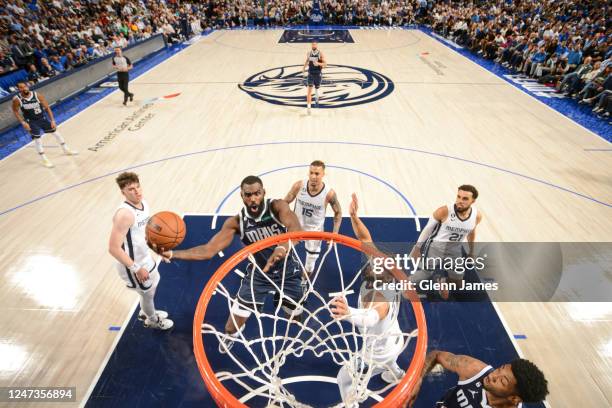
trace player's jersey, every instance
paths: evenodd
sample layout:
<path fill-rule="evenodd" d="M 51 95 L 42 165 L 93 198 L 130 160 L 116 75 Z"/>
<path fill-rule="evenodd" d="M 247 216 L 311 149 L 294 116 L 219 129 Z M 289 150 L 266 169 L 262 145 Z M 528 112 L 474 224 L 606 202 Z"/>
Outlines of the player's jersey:
<path fill-rule="evenodd" d="M 322 68 L 323 67 L 314 65 L 314 62 L 320 62 L 321 55 L 320 50 L 316 49 L 317 50 L 311 50 L 309 53 L 308 60 L 309 58 L 308 66 L 310 74 L 311 73 L 321 73 Z"/>
<path fill-rule="evenodd" d="M 398 321 L 398 317 L 401 295 L 399 292 L 384 291 L 385 292 L 378 292 L 384 294 L 389 304 L 389 310 L 386 316 L 372 327 L 366 328 L 358 326 L 359 332 L 365 336 L 362 359 L 366 361 L 371 357 L 374 362 L 383 363 L 396 359 L 403 347 L 403 342 L 404 338 Z M 358 308 L 365 308 L 364 303 L 368 303 L 372 300 L 373 293 L 371 289 L 367 289 L 365 281 L 362 285 L 358 302 Z"/>
<path fill-rule="evenodd" d="M 437 224 L 431 235 L 424 244 L 422 252 L 424 256 L 431 257 L 438 257 L 451 256 L 458 257 L 462 255 L 462 242 L 466 242 L 468 234 L 475 230 L 478 211 L 475 206 L 471 206 L 469 214 L 466 219 L 460 219 L 456 212 L 454 204 L 447 205 L 448 211 L 448 216 L 445 221 Z"/>
<path fill-rule="evenodd" d="M 436 408 L 486 408 L 490 407 L 487 400 L 486 393 L 483 386 L 483 379 L 495 369 L 491 366 L 487 366 L 472 378 L 458 382 L 456 386 L 447 391 L 442 400 L 436 403 Z"/>
<path fill-rule="evenodd" d="M 29 97 L 23 97 L 20 92 L 14 97 L 20 102 L 20 109 L 24 119 L 27 121 L 40 120 L 45 119 L 45 117 L 42 104 L 39 101 L 37 93 L 32 91 Z"/>
<path fill-rule="evenodd" d="M 330 189 L 325 184 L 320 192 L 313 196 L 308 190 L 308 178 L 302 182 L 302 185 L 297 195 L 294 210 L 300 222 L 303 229 L 309 231 L 323 231 L 323 225 L 325 220 L 326 206 L 325 200 Z"/>
<path fill-rule="evenodd" d="M 286 228 L 275 216 L 271 207 L 272 200 L 267 199 L 263 202 L 264 208 L 258 219 L 252 218 L 249 214 L 246 208 L 242 209 L 239 214 L 240 238 L 243 244 L 247 246 L 254 243 L 269 237 L 282 234 L 288 231 Z M 275 247 L 270 247 L 255 253 L 254 257 L 259 267 L 263 268 L 272 254 Z M 284 263 L 280 261 L 274 266 L 282 268 Z"/>
<path fill-rule="evenodd" d="M 134 262 L 150 271 L 154 268 L 156 264 L 147 245 L 145 235 L 145 231 L 147 223 L 150 217 L 150 209 L 147 203 L 143 200 L 141 209 L 134 206 L 127 202 L 123 202 L 117 209 L 127 209 L 133 213 L 135 220 L 129 229 L 124 240 L 122 247 Z"/>

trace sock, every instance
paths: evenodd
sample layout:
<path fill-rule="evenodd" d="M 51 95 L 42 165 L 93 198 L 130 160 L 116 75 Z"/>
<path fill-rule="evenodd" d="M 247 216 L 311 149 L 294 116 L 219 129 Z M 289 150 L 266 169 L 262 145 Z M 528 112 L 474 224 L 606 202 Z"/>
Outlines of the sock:
<path fill-rule="evenodd" d="M 156 291 L 160 278 L 159 274 L 155 269 L 150 275 L 149 281 L 151 281 L 152 287 L 145 291 L 139 291 L 140 297 L 140 305 L 141 309 L 147 317 L 147 318 L 151 320 L 156 321 L 156 311 L 154 303 L 154 298 Z"/>
<path fill-rule="evenodd" d="M 68 147 L 67 146 L 61 134 L 57 131 L 56 130 L 53 134 L 56 140 L 61 147 L 64 152 L 66 152 Z"/>
<path fill-rule="evenodd" d="M 155 307 L 153 297 L 154 299 L 154 293 L 149 293 L 152 291 L 150 290 L 146 292 L 141 295 L 140 301 L 140 305 L 141 309 L 147 317 L 149 319 L 155 321 L 156 313 Z"/>
<path fill-rule="evenodd" d="M 41 138 L 35 138 L 34 141 L 35 146 L 37 153 L 43 156 L 44 156 L 44 152 L 42 143 Z"/>
<path fill-rule="evenodd" d="M 315 263 L 319 255 L 315 254 L 307 253 L 306 256 L 305 263 L 305 267 L 306 271 L 310 273 L 314 271 Z"/>

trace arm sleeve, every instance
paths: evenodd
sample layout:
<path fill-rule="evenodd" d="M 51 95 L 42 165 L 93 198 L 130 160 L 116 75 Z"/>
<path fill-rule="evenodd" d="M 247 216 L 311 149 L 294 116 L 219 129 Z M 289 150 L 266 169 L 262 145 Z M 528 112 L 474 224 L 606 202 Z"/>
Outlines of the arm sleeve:
<path fill-rule="evenodd" d="M 130 66 L 128 65 L 132 65 L 131 60 L 127 57 L 125 57 L 127 65 Z"/>
<path fill-rule="evenodd" d="M 345 319 L 355 325 L 368 328 L 373 326 L 380 321 L 380 317 L 375 309 L 361 309 L 349 307 L 349 314 Z"/>
<path fill-rule="evenodd" d="M 116 65 L 115 60 L 115 59 L 113 56 L 111 59 L 113 67 L 114 66 Z"/>
<path fill-rule="evenodd" d="M 416 245 L 419 249 L 425 241 L 430 237 L 439 221 L 437 220 L 432 216 L 433 217 L 430 217 L 427 224 L 420 234 L 416 244 Z"/>

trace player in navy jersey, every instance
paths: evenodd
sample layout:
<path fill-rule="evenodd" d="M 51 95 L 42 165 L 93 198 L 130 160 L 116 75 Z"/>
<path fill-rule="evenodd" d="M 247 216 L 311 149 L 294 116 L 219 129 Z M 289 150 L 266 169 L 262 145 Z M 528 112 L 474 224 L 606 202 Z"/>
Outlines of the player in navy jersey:
<path fill-rule="evenodd" d="M 312 89 L 315 88 L 315 99 L 318 106 L 319 96 L 318 90 L 321 84 L 322 78 L 322 70 L 327 64 L 322 52 L 318 48 L 318 44 L 315 40 L 311 45 L 311 49 L 307 54 L 306 60 L 302 71 L 303 73 L 308 66 L 307 88 L 307 112 L 310 113 L 312 98 Z"/>
<path fill-rule="evenodd" d="M 219 345 L 219 351 L 224 353 L 232 347 L 233 343 L 232 337 L 236 337 L 253 310 L 261 310 L 267 295 L 271 292 L 275 293 L 275 304 L 282 298 L 268 278 L 278 286 L 283 285 L 282 308 L 292 319 L 297 319 L 302 312 L 303 290 L 301 283 L 302 270 L 294 253 L 289 254 L 289 259 L 282 261 L 289 253 L 288 242 L 260 251 L 254 255 L 255 265 L 251 263 L 248 267 L 233 305 L 224 330 L 230 336 Z M 288 232 L 302 230 L 298 219 L 285 200 L 266 200 L 262 180 L 255 176 L 247 176 L 241 183 L 241 195 L 244 205 L 239 214 L 227 219 L 219 232 L 214 235 L 208 243 L 185 250 L 165 251 L 150 243 L 154 250 L 161 252 L 165 259 L 208 260 L 230 245 L 235 235 L 239 236 L 243 245 L 249 245 L 266 238 Z"/>
<path fill-rule="evenodd" d="M 45 167 L 53 167 L 52 163 L 45 155 L 42 143 L 42 136 L 46 133 L 52 133 L 62 148 L 65 154 L 70 155 L 77 155 L 76 151 L 70 149 L 57 129 L 53 113 L 43 95 L 30 90 L 26 82 L 19 82 L 17 85 L 19 92 L 13 99 L 12 104 L 12 109 L 17 120 L 21 123 L 25 130 L 29 132 L 34 142 L 37 152 L 40 156 Z"/>
<path fill-rule="evenodd" d="M 438 408 L 512 408 L 519 407 L 524 403 L 535 403 L 543 401 L 548 393 L 548 385 L 543 373 L 535 364 L 522 358 L 516 359 L 495 369 L 489 365 L 475 358 L 464 355 L 457 355 L 443 351 L 434 350 L 427 355 L 423 372 L 421 379 L 415 388 L 408 402 L 409 407 L 416 399 L 423 377 L 439 364 L 445 369 L 456 373 L 459 377 L 457 385 L 447 391 L 434 407 Z"/>

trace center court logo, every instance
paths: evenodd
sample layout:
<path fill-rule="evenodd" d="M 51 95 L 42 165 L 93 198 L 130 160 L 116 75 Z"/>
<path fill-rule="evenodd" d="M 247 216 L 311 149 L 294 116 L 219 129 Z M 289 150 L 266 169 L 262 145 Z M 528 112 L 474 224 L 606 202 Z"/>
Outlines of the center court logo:
<path fill-rule="evenodd" d="M 323 71 L 323 78 L 319 93 L 319 108 L 339 108 L 369 103 L 384 98 L 394 91 L 394 83 L 386 76 L 367 69 L 342 65 L 334 65 L 330 64 Z M 306 107 L 306 92 L 305 88 L 306 80 L 305 76 L 302 72 L 302 65 L 294 65 L 269 69 L 253 75 L 237 86 L 242 90 L 254 98 L 278 105 L 298 107 Z"/>

